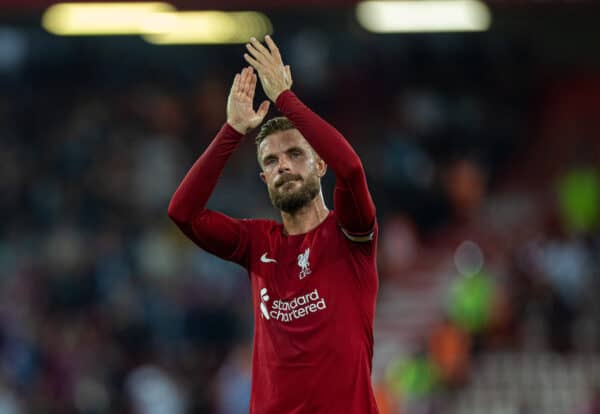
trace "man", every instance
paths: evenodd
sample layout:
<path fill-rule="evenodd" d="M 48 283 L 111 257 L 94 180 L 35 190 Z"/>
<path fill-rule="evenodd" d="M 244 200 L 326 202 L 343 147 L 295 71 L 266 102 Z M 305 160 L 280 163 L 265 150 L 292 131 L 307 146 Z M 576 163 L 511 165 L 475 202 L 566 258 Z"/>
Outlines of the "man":
<path fill-rule="evenodd" d="M 188 173 L 174 195 L 169 207 L 169 216 L 189 238 L 202 248 L 224 259 L 238 263 L 248 270 L 252 289 L 255 325 L 250 413 L 263 414 L 377 414 L 370 378 L 373 352 L 373 317 L 378 285 L 376 262 L 377 225 L 374 208 L 360 159 L 341 134 L 302 103 L 291 90 L 292 78 L 289 66 L 284 66 L 278 49 L 268 35 L 265 39 L 268 48 L 253 38 L 244 57 L 251 65 L 235 76 L 227 104 L 227 122 Z M 247 132 L 259 125 L 268 111 L 269 102 L 265 101 L 254 112 L 253 101 L 257 79 L 253 67 L 257 72 L 265 93 L 285 116 L 268 121 L 257 135 L 257 154 L 262 171 L 259 176 L 265 183 L 273 205 L 281 211 L 282 224 L 267 220 L 248 219 L 237 220 L 204 207 L 227 160 Z M 329 211 L 323 200 L 320 183 L 328 165 L 336 174 L 334 210 Z"/>

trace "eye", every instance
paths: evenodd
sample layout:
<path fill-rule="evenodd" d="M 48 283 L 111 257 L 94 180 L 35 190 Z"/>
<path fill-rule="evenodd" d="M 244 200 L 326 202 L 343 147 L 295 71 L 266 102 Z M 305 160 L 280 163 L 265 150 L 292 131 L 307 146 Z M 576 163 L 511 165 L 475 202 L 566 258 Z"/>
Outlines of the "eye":
<path fill-rule="evenodd" d="M 269 157 L 267 158 L 263 161 L 264 166 L 265 165 L 271 165 L 276 161 L 274 157 Z"/>
<path fill-rule="evenodd" d="M 302 154 L 303 153 L 299 150 L 295 150 L 291 152 L 291 156 L 295 158 L 300 157 Z"/>

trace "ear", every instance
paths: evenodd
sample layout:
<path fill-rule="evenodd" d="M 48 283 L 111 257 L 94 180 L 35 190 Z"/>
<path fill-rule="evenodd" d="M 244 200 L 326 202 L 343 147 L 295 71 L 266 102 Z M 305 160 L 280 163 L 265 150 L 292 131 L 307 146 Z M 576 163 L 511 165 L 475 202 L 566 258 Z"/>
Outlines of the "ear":
<path fill-rule="evenodd" d="M 266 183 L 266 178 L 265 173 L 261 171 L 259 174 L 260 177 L 263 182 Z"/>
<path fill-rule="evenodd" d="M 317 172 L 319 176 L 319 177 L 323 177 L 326 174 L 327 170 L 327 165 L 324 160 L 319 157 L 318 157 L 316 162 Z"/>

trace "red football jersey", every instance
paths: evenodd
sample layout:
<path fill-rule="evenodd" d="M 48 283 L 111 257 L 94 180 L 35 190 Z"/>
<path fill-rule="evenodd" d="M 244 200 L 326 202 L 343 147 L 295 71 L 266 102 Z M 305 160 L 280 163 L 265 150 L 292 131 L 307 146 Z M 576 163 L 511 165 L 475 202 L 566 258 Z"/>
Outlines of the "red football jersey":
<path fill-rule="evenodd" d="M 241 240 L 238 251 L 231 259 L 244 264 L 248 270 L 251 281 L 255 319 L 251 412 L 256 414 L 281 413 L 365 414 L 377 412 L 371 385 L 371 367 L 373 352 L 373 318 L 378 285 L 376 266 L 376 228 L 371 240 L 357 243 L 349 240 L 338 223 L 335 211 L 331 211 L 325 221 L 308 233 L 300 235 L 285 235 L 281 224 L 266 220 L 244 220 Z"/>
<path fill-rule="evenodd" d="M 252 391 L 250 409 L 251 414 L 377 414 L 370 376 L 373 352 L 373 322 L 378 283 L 376 264 L 377 227 L 374 204 L 368 189 L 365 173 L 359 158 L 350 145 L 338 131 L 303 104 L 289 89 L 280 94 L 276 101 L 277 108 L 288 118 L 335 173 L 334 210 L 314 229 L 303 235 L 286 235 L 281 224 L 268 220 L 236 219 L 206 208 L 206 204 L 228 159 L 239 145 L 243 136 L 226 123 L 188 172 L 173 197 L 169 206 L 169 216 L 189 238 L 202 248 L 222 258 L 239 263 L 247 269 L 251 279 L 255 322 Z"/>

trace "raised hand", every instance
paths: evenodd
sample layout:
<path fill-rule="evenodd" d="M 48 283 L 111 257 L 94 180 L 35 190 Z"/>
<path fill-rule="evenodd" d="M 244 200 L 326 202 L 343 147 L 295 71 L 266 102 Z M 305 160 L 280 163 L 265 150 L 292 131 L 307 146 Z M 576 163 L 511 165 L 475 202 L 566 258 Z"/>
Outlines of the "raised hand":
<path fill-rule="evenodd" d="M 264 92 L 271 101 L 275 102 L 280 93 L 291 88 L 292 84 L 292 79 L 289 65 L 284 65 L 279 50 L 268 34 L 265 39 L 268 48 L 254 38 L 251 38 L 250 43 L 245 45 L 249 53 L 245 53 L 244 57 L 247 62 L 255 68 L 258 73 Z"/>
<path fill-rule="evenodd" d="M 269 110 L 270 102 L 266 100 L 262 102 L 257 111 L 253 110 L 253 103 L 257 81 L 257 77 L 254 73 L 252 67 L 246 67 L 239 73 L 235 75 L 228 99 L 227 104 L 227 123 L 239 132 L 245 134 L 252 129 L 258 126 L 263 120 Z"/>

